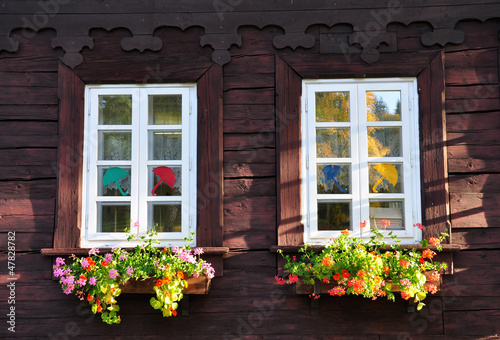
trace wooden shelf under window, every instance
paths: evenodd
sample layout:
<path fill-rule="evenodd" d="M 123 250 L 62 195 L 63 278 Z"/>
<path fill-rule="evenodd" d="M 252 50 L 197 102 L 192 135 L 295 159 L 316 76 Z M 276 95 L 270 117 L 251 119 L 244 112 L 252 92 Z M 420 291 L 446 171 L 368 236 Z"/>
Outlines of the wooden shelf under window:
<path fill-rule="evenodd" d="M 88 255 L 90 248 L 41 248 L 41 254 L 47 256 L 68 256 L 72 255 L 81 256 Z M 200 247 L 204 250 L 204 254 L 209 255 L 223 255 L 229 252 L 229 247 Z M 99 248 L 100 253 L 108 253 L 112 251 L 112 248 Z M 128 251 L 133 251 L 134 248 L 122 248 Z"/>

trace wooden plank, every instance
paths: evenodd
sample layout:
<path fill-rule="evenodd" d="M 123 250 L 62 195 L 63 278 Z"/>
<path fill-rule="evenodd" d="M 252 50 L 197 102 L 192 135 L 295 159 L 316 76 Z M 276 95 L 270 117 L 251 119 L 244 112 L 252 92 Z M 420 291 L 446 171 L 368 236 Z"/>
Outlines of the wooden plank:
<path fill-rule="evenodd" d="M 25 149 L 0 149 L 0 164 L 12 166 L 53 166 L 56 162 L 57 156 L 57 150 L 54 148 L 51 149 L 47 148 L 27 148 Z"/>
<path fill-rule="evenodd" d="M 448 336 L 462 335 L 461 336 L 467 335 L 473 337 L 488 336 L 495 335 L 500 333 L 500 323 L 497 321 L 500 320 L 500 310 L 496 309 L 490 310 L 473 311 L 469 310 L 463 311 L 447 311 L 443 313 L 445 334 Z"/>
<path fill-rule="evenodd" d="M 0 180 L 29 180 L 33 179 L 56 178 L 56 166 L 36 166 L 24 165 L 22 166 L 0 166 Z"/>
<path fill-rule="evenodd" d="M 198 145 L 197 156 L 197 188 L 199 193 L 197 204 L 197 246 L 223 246 L 223 187 L 223 147 L 222 94 L 222 70 L 220 66 L 214 65 L 198 80 L 198 134 L 197 141 Z"/>
<path fill-rule="evenodd" d="M 276 180 L 273 178 L 250 178 L 246 179 L 224 179 L 224 197 L 238 197 L 242 196 L 246 197 L 267 196 L 276 196 Z"/>
<path fill-rule="evenodd" d="M 262 120 L 244 119 L 236 120 L 232 120 L 224 120 L 224 133 L 251 133 L 274 132 L 275 130 L 275 120 Z"/>
<path fill-rule="evenodd" d="M 486 173 L 484 172 L 493 173 L 500 173 L 500 160 L 488 160 L 467 158 L 463 159 L 456 158 L 448 160 L 448 165 L 450 173 Z"/>
<path fill-rule="evenodd" d="M 59 91 L 58 96 L 60 101 L 59 110 L 59 120 L 58 171 L 58 185 L 56 215 L 56 223 L 54 231 L 54 248 L 71 247 L 78 247 L 80 243 L 81 217 L 82 200 L 81 196 L 82 184 L 82 166 L 84 123 L 84 92 L 85 84 L 67 67 L 61 63 L 58 70 L 59 78 Z"/>
<path fill-rule="evenodd" d="M 497 48 L 482 48 L 480 49 L 469 49 L 449 52 L 445 53 L 445 58 L 446 62 L 445 67 L 448 68 L 484 68 L 497 67 Z"/>
<path fill-rule="evenodd" d="M 446 101 L 451 100 L 470 99 L 468 98 L 477 99 L 482 99 L 486 98 L 491 99 L 499 98 L 500 96 L 499 92 L 500 90 L 497 85 L 491 84 L 479 84 L 481 85 L 459 86 L 447 86 L 445 91 L 446 97 Z"/>
<path fill-rule="evenodd" d="M 448 147 L 448 159 L 457 158 L 467 158 L 490 159 L 497 159 L 497 156 L 500 152 L 500 145 L 452 145 Z"/>
<path fill-rule="evenodd" d="M 233 250 L 259 250 L 268 249 L 269 247 L 277 242 L 275 228 L 272 228 L 273 230 L 266 231 L 260 230 L 243 231 L 225 232 L 224 235 L 224 246 L 228 247 Z"/>
<path fill-rule="evenodd" d="M 276 197 L 272 196 L 259 196 L 255 197 L 237 197 L 225 198 L 224 203 L 224 211 L 225 231 L 226 233 L 236 231 L 247 231 L 251 232 L 256 231 L 263 230 L 275 232 L 276 222 Z"/>
<path fill-rule="evenodd" d="M 498 76 L 497 67 L 492 67 L 488 68 L 471 68 L 467 69 L 461 68 L 456 69 L 454 68 L 445 70 L 446 82 L 446 86 L 455 85 L 462 85 L 485 84 L 491 84 L 498 83 Z"/>
<path fill-rule="evenodd" d="M 274 119 L 274 105 L 266 104 L 268 105 L 256 105 L 258 104 L 250 105 L 242 105 L 236 104 L 234 105 L 224 105 L 224 120 L 228 120 L 235 119 L 233 120 L 246 119 L 260 119 L 265 120 Z"/>
<path fill-rule="evenodd" d="M 447 144 L 451 146 L 460 145 L 466 146 L 475 145 L 500 145 L 500 135 L 497 130 L 481 130 L 483 131 L 461 132 L 455 132 L 447 134 L 448 140 Z"/>
<path fill-rule="evenodd" d="M 475 174 L 473 175 L 451 175 L 449 179 L 450 185 L 450 192 L 455 193 L 480 193 L 493 194 L 500 193 L 500 175 L 496 174 Z"/>
<path fill-rule="evenodd" d="M 468 114 L 456 114 L 447 116 L 447 132 L 468 132 L 473 131 L 492 130 L 500 128 L 500 115 L 498 111 L 496 112 L 491 112 Z"/>
<path fill-rule="evenodd" d="M 44 87 L 48 88 L 50 87 L 57 88 L 57 73 L 27 72 L 0 72 L 0 87 L 6 86 L 11 87 Z"/>
<path fill-rule="evenodd" d="M 453 233 L 453 237 L 454 243 L 462 246 L 465 250 L 470 249 L 498 249 L 498 245 L 500 242 L 500 228 L 494 227 L 487 228 L 480 228 L 476 229 L 468 228 L 459 229 L 454 227 Z"/>
<path fill-rule="evenodd" d="M 0 201 L 0 216 L 11 215 L 25 215 L 30 216 L 54 214 L 55 202 L 55 198 L 42 198 L 32 199 L 28 198 L 20 199 L 8 199 L 2 198 Z"/>
<path fill-rule="evenodd" d="M 3 121 L 14 120 L 19 121 L 17 120 L 50 121 L 56 121 L 58 116 L 57 106 L 50 106 L 46 105 L 42 106 L 38 106 L 6 105 L 0 105 L 0 120 Z"/>
<path fill-rule="evenodd" d="M 232 90 L 237 89 L 262 88 L 274 88 L 274 73 L 266 74 L 258 73 L 244 74 L 240 74 L 232 75 L 225 73 L 224 76 L 224 91 Z"/>
<path fill-rule="evenodd" d="M 37 215 L 0 215 L 0 232 L 16 231 L 21 233 L 52 232 L 54 225 L 54 213 L 50 211 L 46 212 L 37 212 Z"/>
<path fill-rule="evenodd" d="M 439 235 L 445 230 L 450 230 L 449 211 L 447 155 L 446 148 L 446 125 L 444 105 L 444 74 L 443 55 L 442 51 L 418 76 L 420 119 L 419 123 L 420 131 L 421 184 L 423 216 L 423 223 L 426 227 L 423 233 L 424 238 Z"/>
<path fill-rule="evenodd" d="M 224 93 L 224 103 L 228 105 L 235 104 L 241 105 L 242 104 L 252 105 L 253 104 L 274 104 L 274 93 L 273 89 L 264 88 L 260 89 L 240 89 L 230 90 Z"/>
<path fill-rule="evenodd" d="M 51 198 L 55 198 L 56 187 L 57 183 L 55 179 L 43 179 L 45 180 L 29 181 L 0 181 L 0 197 L 6 199 L 28 199 Z"/>
<path fill-rule="evenodd" d="M 261 163 L 274 164 L 276 160 L 275 157 L 275 149 L 265 149 L 251 150 L 247 150 L 243 149 L 232 151 L 234 150 L 230 150 L 224 151 L 224 161 L 229 164 L 234 163 Z"/>
<path fill-rule="evenodd" d="M 500 212 L 498 208 L 500 201 L 500 195 L 496 194 L 470 193 L 450 193 L 450 199 L 452 226 L 460 228 L 481 228 L 492 227 L 498 224 L 500 220 Z"/>
<path fill-rule="evenodd" d="M 232 57 L 230 64 L 225 65 L 224 70 L 225 74 L 231 75 L 240 74 L 257 73 L 266 74 L 264 73 L 273 74 L 274 72 L 274 61 L 275 57 L 274 54 L 269 54 L 265 55 L 246 55 L 239 57 Z"/>
<path fill-rule="evenodd" d="M 262 148 L 275 148 L 275 133 L 263 132 L 261 133 L 237 134 L 224 134 L 224 151 L 241 151 L 249 149 Z"/>
<path fill-rule="evenodd" d="M 275 164 L 244 163 L 244 162 L 237 163 L 233 162 L 224 163 L 224 178 L 247 177 L 266 177 L 275 176 L 276 172 Z"/>
<path fill-rule="evenodd" d="M 446 100 L 446 107 L 447 113 L 462 113 L 484 111 L 493 111 L 498 110 L 499 104 L 498 98 L 472 98 L 468 99 Z"/>
<path fill-rule="evenodd" d="M 285 61 L 277 57 L 276 62 L 276 146 L 277 150 L 276 167 L 276 182 L 278 221 L 278 245 L 298 245 L 303 244 L 304 227 L 301 222 L 302 218 L 301 209 L 301 131 L 300 123 L 301 119 L 300 101 L 301 95 L 302 79 Z"/>

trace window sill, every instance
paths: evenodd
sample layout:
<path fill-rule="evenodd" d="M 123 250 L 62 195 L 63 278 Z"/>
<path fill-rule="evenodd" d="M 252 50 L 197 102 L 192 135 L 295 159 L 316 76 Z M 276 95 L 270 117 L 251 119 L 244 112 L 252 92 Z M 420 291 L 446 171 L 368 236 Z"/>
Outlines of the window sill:
<path fill-rule="evenodd" d="M 91 248 L 41 248 L 41 254 L 45 256 L 65 256 L 76 255 L 78 256 L 87 255 Z M 229 252 L 229 247 L 200 247 L 204 250 L 204 254 L 209 255 L 223 255 Z M 112 251 L 112 248 L 99 248 L 101 253 L 107 253 Z M 130 251 L 135 248 L 124 248 L 125 250 Z"/>

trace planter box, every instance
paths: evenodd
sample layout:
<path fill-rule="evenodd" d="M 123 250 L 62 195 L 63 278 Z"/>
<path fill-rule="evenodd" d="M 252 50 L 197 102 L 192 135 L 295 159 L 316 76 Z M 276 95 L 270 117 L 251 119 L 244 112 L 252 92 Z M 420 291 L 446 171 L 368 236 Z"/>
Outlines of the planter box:
<path fill-rule="evenodd" d="M 306 294 L 308 295 L 313 293 L 318 294 L 328 294 L 328 291 L 337 286 L 337 283 L 325 283 L 317 281 L 314 285 L 306 284 L 300 280 L 295 285 L 295 290 L 296 294 Z M 437 281 L 429 281 L 429 276 L 436 272 L 434 271 L 430 271 L 424 273 L 428 279 L 425 284 L 426 288 L 429 285 L 435 285 L 440 292 L 442 285 L 442 277 Z M 401 292 L 400 288 L 396 285 L 392 285 L 391 290 L 393 292 Z"/>
<path fill-rule="evenodd" d="M 157 279 L 155 278 L 151 278 L 146 280 L 139 280 L 139 281 L 131 279 L 121 286 L 122 293 L 154 294 L 153 287 L 155 286 Z M 207 276 L 201 276 L 197 277 L 191 277 L 187 278 L 188 286 L 184 291 L 185 294 L 190 294 L 203 295 L 208 293 L 210 287 L 211 281 Z"/>

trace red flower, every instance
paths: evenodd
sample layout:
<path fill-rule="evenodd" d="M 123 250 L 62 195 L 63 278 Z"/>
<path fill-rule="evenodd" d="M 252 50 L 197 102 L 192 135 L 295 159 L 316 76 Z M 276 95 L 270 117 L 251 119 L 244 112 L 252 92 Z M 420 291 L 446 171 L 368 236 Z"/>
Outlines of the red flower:
<path fill-rule="evenodd" d="M 416 223 L 414 226 L 414 227 L 418 227 L 420 230 L 424 230 L 424 226 L 420 223 Z"/>
<path fill-rule="evenodd" d="M 298 275 L 296 275 L 290 274 L 289 276 L 289 280 L 291 283 L 295 283 L 299 281 Z"/>
<path fill-rule="evenodd" d="M 440 245 L 440 239 L 434 237 L 430 237 L 428 241 L 430 245 L 435 246 Z"/>
<path fill-rule="evenodd" d="M 94 297 L 93 296 L 89 294 L 87 297 L 87 299 L 89 302 L 94 300 Z"/>
<path fill-rule="evenodd" d="M 404 259 L 402 259 L 401 261 L 400 259 L 400 264 L 403 268 L 407 268 L 409 263 L 409 261 Z"/>
<path fill-rule="evenodd" d="M 437 254 L 433 251 L 429 249 L 425 249 L 422 254 L 422 257 L 425 258 L 431 259 Z"/>
<path fill-rule="evenodd" d="M 401 297 L 406 300 L 407 300 L 411 297 L 409 293 L 405 291 L 401 291 Z"/>
<path fill-rule="evenodd" d="M 101 301 L 98 297 L 96 300 L 96 304 L 99 305 Z"/>
<path fill-rule="evenodd" d="M 351 232 L 350 230 L 346 229 L 344 230 L 343 231 L 342 229 L 341 234 L 349 236 Z"/>
<path fill-rule="evenodd" d="M 389 266 L 384 266 L 384 270 L 385 274 L 388 274 L 390 269 Z"/>
<path fill-rule="evenodd" d="M 433 285 L 430 285 L 426 286 L 426 289 L 429 293 L 434 294 L 437 292 L 437 286 Z"/>
<path fill-rule="evenodd" d="M 100 313 L 102 312 L 102 307 L 100 304 L 97 308 L 97 312 Z"/>
<path fill-rule="evenodd" d="M 164 282 L 160 279 L 158 279 L 156 283 L 156 287 L 157 285 L 158 287 L 162 285 L 163 283 Z"/>
<path fill-rule="evenodd" d="M 163 280 L 163 284 L 168 284 L 172 281 L 171 280 L 169 277 L 165 276 Z"/>
<path fill-rule="evenodd" d="M 297 260 L 295 254 L 292 258 L 294 262 L 295 261 Z"/>
<path fill-rule="evenodd" d="M 103 267 L 107 267 L 108 266 L 108 262 L 104 261 L 103 260 L 102 265 Z"/>
<path fill-rule="evenodd" d="M 343 271 L 342 269 L 342 277 L 347 278 L 349 278 L 350 274 L 349 271 L 348 271 L 344 269 Z"/>
<path fill-rule="evenodd" d="M 382 220 L 381 219 L 380 224 L 384 227 L 389 227 L 390 225 L 390 221 L 386 219 Z"/>
<path fill-rule="evenodd" d="M 275 280 L 281 285 L 283 285 L 285 282 L 285 280 L 277 276 L 275 276 Z"/>
<path fill-rule="evenodd" d="M 366 274 L 366 272 L 362 270 L 360 270 L 357 272 L 357 276 L 361 278 L 363 278 Z"/>
<path fill-rule="evenodd" d="M 360 225 L 361 228 L 365 228 L 367 223 L 365 219 Z"/>
<path fill-rule="evenodd" d="M 423 257 L 422 256 L 420 259 L 419 257 L 419 261 L 422 265 L 425 261 Z"/>
<path fill-rule="evenodd" d="M 172 312 L 172 314 L 174 317 L 177 316 L 177 311 L 176 310 L 171 308 Z"/>
<path fill-rule="evenodd" d="M 339 273 L 335 273 L 333 276 L 333 279 L 337 281 L 340 280 L 340 274 Z"/>

